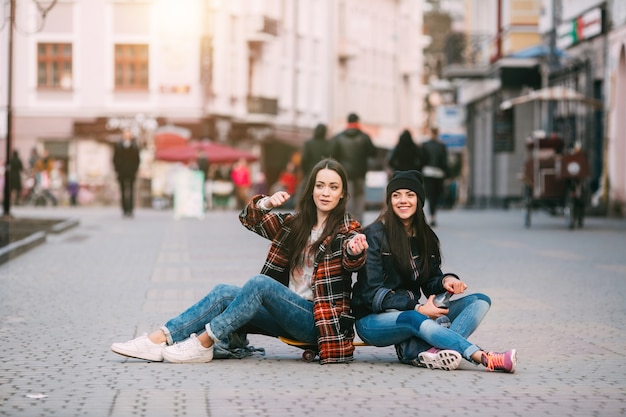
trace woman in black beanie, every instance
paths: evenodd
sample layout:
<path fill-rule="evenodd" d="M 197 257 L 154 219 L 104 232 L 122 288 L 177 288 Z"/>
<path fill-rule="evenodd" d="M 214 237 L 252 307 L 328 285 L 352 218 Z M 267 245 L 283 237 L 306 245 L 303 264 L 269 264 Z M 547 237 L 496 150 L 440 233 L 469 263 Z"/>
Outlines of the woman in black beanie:
<path fill-rule="evenodd" d="M 455 274 L 442 272 L 439 239 L 425 220 L 423 205 L 425 195 L 422 174 L 416 170 L 396 172 L 387 185 L 387 206 L 373 223 L 364 229 L 368 244 L 366 266 L 360 269 L 353 293 L 352 306 L 356 320 L 356 330 L 363 341 L 376 346 L 395 345 L 398 357 L 402 362 L 432 369 L 452 370 L 458 367 L 462 358 L 476 364 L 482 364 L 489 370 L 497 370 L 514 373 L 516 364 L 516 349 L 500 353 L 486 351 L 465 339 L 474 332 L 490 308 L 491 300 L 487 295 L 477 293 L 450 300 L 448 307 L 440 308 L 434 303 L 435 296 L 442 293 L 463 294 L 468 286 Z M 418 303 L 423 293 L 427 300 L 424 304 Z"/>

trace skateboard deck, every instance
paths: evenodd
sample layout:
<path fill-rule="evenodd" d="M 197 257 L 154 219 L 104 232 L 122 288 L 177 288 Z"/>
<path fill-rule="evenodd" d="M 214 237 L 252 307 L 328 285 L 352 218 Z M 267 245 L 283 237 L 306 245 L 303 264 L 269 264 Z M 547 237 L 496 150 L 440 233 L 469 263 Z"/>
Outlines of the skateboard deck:
<path fill-rule="evenodd" d="M 291 339 L 285 337 L 279 336 L 278 339 L 282 342 L 290 346 L 296 347 L 303 350 L 302 356 L 302 360 L 308 362 L 312 362 L 318 355 L 318 349 L 317 345 L 297 340 Z M 366 346 L 371 346 L 363 341 L 357 340 L 353 340 L 353 346 L 357 347 Z"/>

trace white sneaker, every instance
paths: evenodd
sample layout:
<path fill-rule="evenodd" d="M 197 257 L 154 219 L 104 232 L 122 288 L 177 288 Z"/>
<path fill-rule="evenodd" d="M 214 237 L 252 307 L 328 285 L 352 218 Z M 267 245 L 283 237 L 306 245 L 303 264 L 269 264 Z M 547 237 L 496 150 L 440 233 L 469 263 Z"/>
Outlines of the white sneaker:
<path fill-rule="evenodd" d="M 433 347 L 427 351 L 421 353 L 417 356 L 421 365 L 430 369 L 454 370 L 460 365 L 462 357 L 459 353 L 453 350 L 441 350 Z"/>
<path fill-rule="evenodd" d="M 196 334 L 192 334 L 187 340 L 167 347 L 163 351 L 163 358 L 168 361 L 174 363 L 203 363 L 210 362 L 213 358 L 213 346 L 206 348 L 198 341 Z"/>
<path fill-rule="evenodd" d="M 121 355 L 129 357 L 143 359 L 151 361 L 163 361 L 163 355 L 162 353 L 165 346 L 165 343 L 158 344 L 153 342 L 148 338 L 147 334 L 143 334 L 143 335 L 129 341 L 121 343 L 114 343 L 110 346 L 112 351 Z"/>

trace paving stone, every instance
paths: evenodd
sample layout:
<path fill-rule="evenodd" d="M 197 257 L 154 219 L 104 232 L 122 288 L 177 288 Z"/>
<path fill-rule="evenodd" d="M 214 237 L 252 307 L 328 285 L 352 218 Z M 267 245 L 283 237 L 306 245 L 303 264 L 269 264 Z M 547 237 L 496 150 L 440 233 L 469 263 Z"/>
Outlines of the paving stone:
<path fill-rule="evenodd" d="M 523 228 L 521 211 L 458 210 L 441 211 L 436 231 L 441 239 L 445 271 L 457 272 L 469 285 L 468 291 L 484 292 L 492 298 L 492 308 L 470 340 L 489 350 L 517 348 L 519 353 L 518 372 L 512 375 L 490 372 L 464 361 L 456 372 L 440 372 L 399 364 L 393 348 L 358 347 L 353 364 L 323 365 L 302 362 L 301 351 L 266 336 L 249 335 L 251 344 L 266 351 L 240 360 L 217 360 L 207 364 L 178 365 L 129 359 L 110 352 L 110 343 L 127 340 L 155 329 L 222 282 L 241 286 L 260 269 L 270 243 L 242 228 L 234 211 L 209 212 L 204 219 L 174 219 L 171 212 L 139 209 L 133 219 L 124 219 L 117 208 L 15 208 L 14 215 L 80 219 L 78 225 L 47 237 L 46 241 L 0 266 L 0 326 L 5 354 L 0 364 L 0 416 L 274 416 L 287 415 L 398 416 L 415 415 L 496 416 L 626 416 L 626 321 L 626 257 L 626 221 L 617 219 L 587 218 L 584 230 L 567 231 L 561 220 L 537 214 L 530 229 Z M 376 213 L 367 212 L 366 220 L 372 221 Z M 28 394 L 43 394 L 43 398 L 27 398 Z"/>

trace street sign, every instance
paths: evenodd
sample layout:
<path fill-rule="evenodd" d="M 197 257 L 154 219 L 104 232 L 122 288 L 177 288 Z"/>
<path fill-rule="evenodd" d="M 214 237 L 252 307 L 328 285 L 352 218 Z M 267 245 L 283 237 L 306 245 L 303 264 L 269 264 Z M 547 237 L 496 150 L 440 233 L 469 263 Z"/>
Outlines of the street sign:
<path fill-rule="evenodd" d="M 465 106 L 453 105 L 444 105 L 437 108 L 437 124 L 439 132 L 439 139 L 446 144 L 449 148 L 462 148 L 466 146 L 465 110 Z"/>

